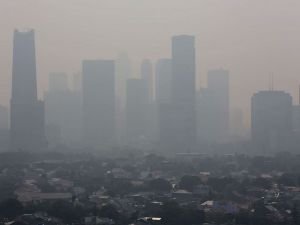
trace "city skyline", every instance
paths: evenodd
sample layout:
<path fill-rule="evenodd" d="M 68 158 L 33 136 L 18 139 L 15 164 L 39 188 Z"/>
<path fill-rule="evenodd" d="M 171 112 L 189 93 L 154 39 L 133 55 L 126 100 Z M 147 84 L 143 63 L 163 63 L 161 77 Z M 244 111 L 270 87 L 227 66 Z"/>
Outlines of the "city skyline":
<path fill-rule="evenodd" d="M 300 0 L 20 0 L 0 0 L 0 225 L 30 225 L 34 224 L 53 225 L 218 225 L 300 225 L 300 62 Z"/>
<path fill-rule="evenodd" d="M 22 3 L 17 3 L 13 1 L 3 0 L 0 10 L 2 33 L 0 40 L 0 58 L 1 88 L 0 99 L 1 104 L 8 105 L 9 99 L 11 52 L 11 34 L 14 29 L 20 27 L 34 27 L 37 33 L 37 42 L 39 59 L 38 68 L 39 97 L 46 90 L 48 73 L 56 71 L 66 72 L 70 76 L 74 73 L 80 71 L 80 61 L 85 58 L 114 58 L 121 52 L 127 51 L 133 62 L 135 77 L 139 69 L 140 61 L 144 58 L 150 58 L 153 62 L 162 57 L 170 57 L 168 41 L 171 36 L 181 34 L 191 34 L 197 37 L 197 79 L 201 81 L 201 87 L 206 85 L 206 72 L 211 69 L 225 68 L 231 71 L 231 94 L 233 107 L 243 108 L 248 126 L 250 117 L 250 105 L 248 101 L 254 92 L 268 87 L 269 73 L 274 72 L 276 89 L 289 91 L 294 97 L 298 95 L 298 87 L 300 70 L 297 60 L 300 56 L 297 46 L 300 35 L 296 28 L 300 3 L 294 0 L 282 1 L 268 1 L 263 4 L 259 1 L 242 1 L 230 0 L 225 2 L 215 1 L 191 1 L 187 3 L 180 1 L 165 1 L 158 4 L 142 1 L 129 0 L 123 1 L 96 1 L 92 0 L 84 1 L 80 0 L 59 2 L 47 0 L 37 4 L 32 0 Z M 99 14 L 97 9 L 105 11 Z M 132 32 L 139 29 L 140 33 Z M 190 17 L 185 17 L 186 12 Z M 35 7 L 29 6 L 35 3 Z"/>

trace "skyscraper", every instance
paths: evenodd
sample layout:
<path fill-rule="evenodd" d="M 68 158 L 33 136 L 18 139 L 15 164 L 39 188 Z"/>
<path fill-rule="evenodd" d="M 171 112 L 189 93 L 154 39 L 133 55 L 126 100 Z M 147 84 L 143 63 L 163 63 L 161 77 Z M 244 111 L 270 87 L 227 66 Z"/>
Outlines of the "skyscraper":
<path fill-rule="evenodd" d="M 47 134 L 48 143 L 54 145 L 59 144 L 64 144 L 68 146 L 78 145 L 80 141 L 81 137 L 81 117 L 82 119 L 81 110 L 81 95 L 79 91 L 70 90 L 68 86 L 68 78 L 66 74 L 62 73 L 50 73 L 49 76 L 49 88 L 44 97 L 45 101 L 46 134 Z"/>
<path fill-rule="evenodd" d="M 224 141 L 228 138 L 229 132 L 229 118 L 230 120 L 229 111 L 229 71 L 221 69 L 217 70 L 212 70 L 208 71 L 207 87 L 212 96 L 210 100 L 213 107 L 211 112 L 214 116 L 212 123 L 214 123 L 213 128 L 214 138 L 213 138 L 216 142 L 220 141 Z"/>
<path fill-rule="evenodd" d="M 131 61 L 127 54 L 125 53 L 121 53 L 116 60 L 116 68 L 115 77 L 116 89 L 115 87 L 116 95 L 116 135 L 119 143 L 123 142 L 125 138 L 126 122 L 126 94 L 127 80 L 131 78 L 132 74 Z"/>
<path fill-rule="evenodd" d="M 85 60 L 83 63 L 82 73 L 83 97 L 83 123 L 84 141 L 87 146 L 96 148 L 100 148 L 113 145 L 115 141 L 115 72 L 114 61 L 108 60 Z"/>
<path fill-rule="evenodd" d="M 58 91 L 67 91 L 68 89 L 68 78 L 66 74 L 64 73 L 50 73 L 48 79 L 48 87 L 49 91 L 53 92 Z"/>
<path fill-rule="evenodd" d="M 171 100 L 174 115 L 172 116 L 175 120 L 174 121 L 174 129 L 169 132 L 173 132 L 173 142 L 178 150 L 183 151 L 189 150 L 195 147 L 196 139 L 196 117 L 195 104 L 196 74 L 195 51 L 195 39 L 193 36 L 183 35 L 173 37 L 172 42 L 172 77 Z"/>
<path fill-rule="evenodd" d="M 153 67 L 151 61 L 148 59 L 144 59 L 141 65 L 141 79 L 145 81 L 146 85 L 147 93 L 148 96 L 147 97 L 151 103 L 153 100 Z"/>
<path fill-rule="evenodd" d="M 126 112 L 126 136 L 127 144 L 135 146 L 135 147 L 141 143 L 145 142 L 147 138 L 148 134 L 148 126 L 147 128 L 148 120 L 148 112 L 149 104 L 147 91 L 146 84 L 143 79 L 129 79 L 127 82 L 127 95 L 126 93 L 127 98 L 126 103 L 127 101 Z"/>
<path fill-rule="evenodd" d="M 172 59 L 159 59 L 156 65 L 155 76 L 155 95 L 157 115 L 156 123 L 157 125 L 158 141 L 161 147 L 167 146 L 168 141 L 172 140 L 172 123 L 174 122 L 171 117 L 172 115 L 172 108 L 170 104 L 171 102 L 172 68 Z"/>
<path fill-rule="evenodd" d="M 155 76 L 155 99 L 157 103 L 157 104 L 170 103 L 171 99 L 171 94 L 172 74 L 172 60 L 170 59 L 159 59 L 156 65 Z"/>
<path fill-rule="evenodd" d="M 11 146 L 12 150 L 22 150 L 33 151 L 38 150 L 46 145 L 44 121 L 44 103 L 38 100 L 37 95 L 36 65 L 34 30 L 22 31 L 15 30 L 14 34 L 13 53 L 12 85 L 11 108 L 11 132 L 10 136 L 11 140 Z"/>
<path fill-rule="evenodd" d="M 257 145 L 260 150 L 265 151 L 262 153 L 274 153 L 274 151 L 283 151 L 287 146 L 291 138 L 292 132 L 292 99 L 291 95 L 285 92 L 281 91 L 261 91 L 253 95 L 252 99 L 251 112 L 251 126 L 252 140 L 256 146 Z"/>

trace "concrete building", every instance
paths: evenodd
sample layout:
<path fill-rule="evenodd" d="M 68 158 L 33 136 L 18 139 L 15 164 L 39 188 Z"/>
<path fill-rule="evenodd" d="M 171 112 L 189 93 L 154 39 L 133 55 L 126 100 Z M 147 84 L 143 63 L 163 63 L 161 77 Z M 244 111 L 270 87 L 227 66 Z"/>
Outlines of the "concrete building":
<path fill-rule="evenodd" d="M 34 151 L 39 150 L 43 147 L 45 147 L 47 143 L 45 136 L 45 132 L 44 103 L 38 100 L 37 93 L 37 83 L 35 45 L 34 30 L 21 31 L 15 30 L 14 34 L 13 53 L 12 85 L 11 108 L 11 124 L 10 134 L 11 150 L 17 150 Z"/>
<path fill-rule="evenodd" d="M 115 144 L 115 73 L 114 61 L 108 60 L 83 60 L 82 77 L 83 107 L 83 128 L 84 142 L 87 147 L 100 148 L 107 146 L 111 146 Z"/>
<path fill-rule="evenodd" d="M 155 99 L 157 104 L 160 105 L 158 104 L 170 103 L 171 101 L 171 95 L 172 75 L 172 60 L 170 59 L 159 59 L 156 65 L 155 74 Z"/>
<path fill-rule="evenodd" d="M 153 74 L 153 66 L 150 60 L 148 59 L 144 59 L 141 65 L 141 79 L 145 81 L 146 85 L 147 92 L 148 98 L 147 96 L 149 102 L 152 102 L 153 100 L 154 79 Z"/>
<path fill-rule="evenodd" d="M 265 154 L 272 153 L 279 151 L 284 151 L 287 147 L 291 139 L 293 126 L 292 123 L 292 99 L 291 95 L 285 92 L 281 91 L 261 91 L 253 95 L 251 103 L 251 128 L 252 140 L 255 145 Z"/>
<path fill-rule="evenodd" d="M 68 86 L 68 78 L 66 74 L 62 73 L 50 73 L 49 76 L 49 87 L 44 97 L 45 101 L 46 134 L 49 144 L 52 145 L 63 144 L 67 146 L 78 146 L 82 137 L 81 138 L 82 126 L 82 116 L 81 109 L 82 111 L 81 92 L 72 90 Z"/>
<path fill-rule="evenodd" d="M 145 81 L 141 79 L 129 79 L 127 82 L 127 95 L 126 93 L 127 98 L 126 103 L 127 101 L 126 110 L 126 141 L 128 145 L 139 146 L 147 141 L 148 130 L 147 126 L 148 120 L 148 114 L 149 102 L 147 90 L 147 85 Z"/>
<path fill-rule="evenodd" d="M 174 118 L 174 128 L 169 132 L 172 132 L 172 140 L 167 141 L 173 144 L 172 148 L 177 151 L 187 151 L 195 147 L 196 141 L 196 118 L 195 99 L 196 95 L 195 91 L 196 87 L 196 73 L 195 50 L 195 38 L 192 36 L 183 35 L 181 36 L 176 36 L 172 38 L 172 75 L 171 98 L 171 102 L 173 110 L 172 113 L 172 118 Z"/>
<path fill-rule="evenodd" d="M 126 53 L 123 53 L 119 54 L 116 60 L 116 74 L 115 78 L 116 82 L 116 89 L 115 87 L 116 95 L 116 135 L 119 143 L 122 144 L 124 143 L 126 128 L 126 106 L 127 80 L 131 78 L 132 76 L 132 66 L 131 61 L 129 57 Z"/>
<path fill-rule="evenodd" d="M 208 72 L 207 83 L 207 88 L 203 89 L 198 93 L 197 102 L 197 108 L 198 128 L 197 126 L 198 139 L 201 141 L 217 143 L 222 143 L 227 142 L 230 134 L 229 121 L 230 121 L 229 90 L 229 72 L 226 70 L 219 69 L 221 70 L 211 70 Z"/>

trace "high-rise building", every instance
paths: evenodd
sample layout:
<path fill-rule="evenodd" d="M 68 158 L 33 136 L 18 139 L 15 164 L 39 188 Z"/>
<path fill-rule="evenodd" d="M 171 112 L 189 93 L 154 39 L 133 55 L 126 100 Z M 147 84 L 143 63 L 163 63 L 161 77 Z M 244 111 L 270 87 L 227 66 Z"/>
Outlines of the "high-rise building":
<path fill-rule="evenodd" d="M 48 79 L 48 86 L 49 91 L 53 92 L 57 91 L 61 91 L 61 92 L 69 90 L 68 89 L 68 78 L 66 74 L 64 73 L 50 73 Z"/>
<path fill-rule="evenodd" d="M 0 130 L 9 130 L 9 112 L 8 108 L 2 105 L 0 105 Z"/>
<path fill-rule="evenodd" d="M 285 92 L 281 91 L 261 91 L 253 95 L 252 99 L 251 112 L 251 126 L 252 140 L 254 144 L 258 146 L 259 149 L 263 151 L 263 153 L 274 153 L 274 151 L 283 151 L 287 146 L 291 138 L 293 126 L 292 125 L 292 99 L 291 95 Z"/>
<path fill-rule="evenodd" d="M 224 141 L 228 138 L 229 132 L 229 122 L 230 118 L 229 113 L 229 71 L 220 69 L 221 70 L 211 70 L 208 72 L 207 83 L 207 87 L 209 91 L 212 95 L 211 101 L 213 105 L 213 111 L 214 117 L 212 123 L 215 123 L 213 132 L 215 137 L 216 142 L 220 141 Z"/>
<path fill-rule="evenodd" d="M 204 144 L 217 142 L 215 133 L 219 125 L 215 122 L 215 118 L 217 117 L 218 112 L 216 112 L 216 108 L 214 102 L 214 94 L 207 88 L 201 88 L 199 92 L 197 94 L 197 139 L 199 143 Z"/>
<path fill-rule="evenodd" d="M 246 139 L 246 130 L 244 124 L 244 117 L 243 112 L 242 110 L 238 108 L 233 108 L 230 114 L 230 130 L 231 140 L 236 141 L 240 141 Z"/>
<path fill-rule="evenodd" d="M 207 88 L 202 88 L 198 94 L 197 103 L 197 132 L 199 142 L 216 143 L 220 143 L 228 141 L 230 133 L 229 123 L 230 119 L 229 112 L 229 72 L 226 70 L 219 69 L 221 70 L 211 70 L 208 72 L 207 83 Z"/>
<path fill-rule="evenodd" d="M 121 53 L 118 57 L 116 61 L 115 68 L 116 72 L 115 72 L 116 94 L 116 98 L 117 98 L 121 109 L 124 109 L 126 105 L 126 90 L 127 80 L 131 78 L 132 74 L 131 61 L 129 57 L 126 53 Z"/>
<path fill-rule="evenodd" d="M 172 75 L 172 60 L 170 59 L 159 59 L 156 65 L 155 78 L 155 99 L 157 104 L 170 103 L 171 99 L 171 95 Z"/>
<path fill-rule="evenodd" d="M 182 151 L 188 151 L 195 147 L 196 141 L 196 120 L 195 99 L 196 95 L 195 91 L 196 87 L 196 74 L 195 51 L 195 40 L 194 36 L 181 35 L 173 37 L 172 42 L 172 76 L 171 99 L 172 108 L 175 109 L 171 112 L 175 115 L 170 116 L 174 119 L 174 126 L 172 132 L 173 139 L 172 142 L 177 150 Z"/>
<path fill-rule="evenodd" d="M 147 116 L 148 118 L 148 112 L 149 104 L 147 90 L 145 81 L 141 79 L 129 79 L 127 82 L 127 95 L 126 93 L 127 98 L 126 103 L 127 101 L 126 110 L 126 140 L 127 144 L 135 146 L 139 145 L 147 140 L 148 130 L 147 124 L 148 122 Z"/>
<path fill-rule="evenodd" d="M 85 145 L 94 148 L 101 148 L 105 146 L 112 146 L 115 142 L 115 70 L 114 61 L 108 60 L 83 60 L 82 77 L 83 107 L 83 129 Z"/>
<path fill-rule="evenodd" d="M 119 143 L 123 143 L 125 138 L 126 122 L 126 94 L 127 80 L 131 78 L 132 76 L 131 60 L 130 59 L 126 53 L 120 53 L 116 60 L 116 73 L 115 77 L 116 83 L 116 90 L 115 88 L 116 94 L 116 135 Z"/>
<path fill-rule="evenodd" d="M 171 112 L 172 108 L 170 104 L 171 102 L 171 98 L 172 76 L 172 59 L 161 59 L 156 63 L 155 76 L 155 95 L 157 115 L 156 124 L 157 129 L 156 129 L 158 136 L 157 138 L 159 143 L 163 148 L 167 141 L 172 140 L 172 137 L 170 137 L 170 132 L 172 129 L 172 123 L 173 121 L 171 117 L 173 112 Z"/>
<path fill-rule="evenodd" d="M 33 151 L 38 150 L 46 145 L 44 121 L 44 103 L 38 100 L 37 93 L 36 68 L 35 41 L 33 30 L 23 31 L 15 30 L 14 34 L 13 53 L 12 91 L 11 102 L 11 130 L 10 134 L 12 150 L 20 150 Z"/>
<path fill-rule="evenodd" d="M 153 100 L 153 83 L 154 85 L 153 78 L 153 67 L 151 61 L 148 59 L 144 59 L 141 65 L 141 79 L 145 81 L 146 85 L 147 93 L 149 101 L 152 102 Z"/>
<path fill-rule="evenodd" d="M 62 73 L 50 73 L 49 76 L 49 88 L 44 97 L 45 101 L 45 109 L 46 129 L 46 133 L 48 141 L 50 145 L 63 144 L 70 146 L 77 146 L 81 139 L 81 117 L 82 119 L 81 112 L 82 107 L 81 104 L 81 93 L 78 91 L 70 90 L 68 87 L 68 78 L 66 74 Z"/>

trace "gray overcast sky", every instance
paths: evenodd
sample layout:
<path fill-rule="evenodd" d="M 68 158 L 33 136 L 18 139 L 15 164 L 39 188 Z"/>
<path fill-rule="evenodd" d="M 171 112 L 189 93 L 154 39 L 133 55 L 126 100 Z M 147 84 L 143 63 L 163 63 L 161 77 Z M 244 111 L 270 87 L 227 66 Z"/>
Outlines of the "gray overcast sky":
<path fill-rule="evenodd" d="M 149 58 L 155 60 L 160 57 L 168 57 L 170 53 L 170 39 L 173 34 L 194 34 L 197 38 L 197 51 L 198 75 L 201 79 L 201 85 L 205 87 L 205 76 L 208 69 L 224 67 L 231 71 L 231 81 L 233 105 L 248 110 L 252 93 L 260 89 L 268 88 L 268 77 L 272 71 L 275 76 L 275 88 L 290 91 L 296 98 L 298 85 L 300 81 L 300 0 L 294 0 L 0 0 L 0 99 L 3 104 L 7 104 L 10 96 L 10 90 L 12 47 L 12 33 L 15 28 L 27 27 L 36 29 L 36 37 L 40 94 L 47 85 L 47 74 L 52 71 L 63 71 L 72 73 L 80 70 L 82 59 L 105 58 L 114 58 L 119 52 L 126 51 L 136 64 L 143 58 Z"/>

